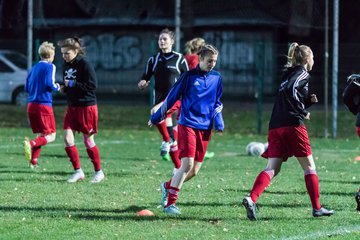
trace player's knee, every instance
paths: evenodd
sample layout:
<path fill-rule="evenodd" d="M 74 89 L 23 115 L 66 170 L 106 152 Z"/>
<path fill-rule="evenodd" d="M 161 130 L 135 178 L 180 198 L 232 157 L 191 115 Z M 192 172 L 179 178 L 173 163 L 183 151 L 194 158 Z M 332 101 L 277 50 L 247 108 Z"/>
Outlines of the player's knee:
<path fill-rule="evenodd" d="M 45 139 L 47 140 L 47 144 L 48 143 L 55 141 L 56 137 L 56 133 L 52 133 L 47 135 L 46 134 Z"/>
<path fill-rule="evenodd" d="M 271 168 L 267 168 L 264 170 L 270 178 L 271 179 L 277 175 L 280 171 L 280 168 L 274 168 L 276 169 Z"/>
<path fill-rule="evenodd" d="M 84 144 L 87 149 L 89 149 L 95 146 L 96 145 L 93 139 L 94 138 L 89 137 L 85 137 L 84 135 Z"/>
<path fill-rule="evenodd" d="M 192 169 L 193 176 L 197 176 L 199 171 L 199 169 L 193 168 L 193 171 Z"/>
<path fill-rule="evenodd" d="M 65 146 L 68 147 L 75 145 L 74 139 L 71 137 L 65 136 L 64 139 Z"/>
<path fill-rule="evenodd" d="M 185 173 L 189 173 L 193 168 L 193 163 L 189 162 L 186 164 L 182 164 L 181 166 L 184 170 Z"/>

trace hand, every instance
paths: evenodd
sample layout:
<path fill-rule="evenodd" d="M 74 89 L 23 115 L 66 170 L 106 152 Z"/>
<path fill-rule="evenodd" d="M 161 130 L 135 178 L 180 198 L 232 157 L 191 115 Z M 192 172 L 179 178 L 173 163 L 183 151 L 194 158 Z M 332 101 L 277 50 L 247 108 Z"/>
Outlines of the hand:
<path fill-rule="evenodd" d="M 142 90 L 148 86 L 150 82 L 151 81 L 142 80 L 138 83 L 138 87 L 141 91 Z"/>
<path fill-rule="evenodd" d="M 65 87 L 66 86 L 62 85 L 61 84 L 59 92 L 61 93 L 65 93 Z"/>
<path fill-rule="evenodd" d="M 151 127 L 154 125 L 152 123 L 150 119 L 148 122 L 148 126 Z"/>
<path fill-rule="evenodd" d="M 221 130 L 215 130 L 215 133 L 218 135 L 222 136 L 223 135 L 223 131 Z"/>
<path fill-rule="evenodd" d="M 69 80 L 68 79 L 64 79 L 64 83 L 67 88 L 69 84 Z"/>
<path fill-rule="evenodd" d="M 305 117 L 305 119 L 310 120 L 310 113 L 309 111 Z"/>
<path fill-rule="evenodd" d="M 310 98 L 311 103 L 317 103 L 318 101 L 316 94 L 312 94 L 311 93 Z"/>

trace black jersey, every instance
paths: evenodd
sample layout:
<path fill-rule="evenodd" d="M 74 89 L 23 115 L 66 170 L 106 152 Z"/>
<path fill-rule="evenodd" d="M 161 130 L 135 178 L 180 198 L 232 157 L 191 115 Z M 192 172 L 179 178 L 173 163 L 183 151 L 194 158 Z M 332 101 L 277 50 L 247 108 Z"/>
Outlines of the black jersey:
<path fill-rule="evenodd" d="M 269 125 L 269 129 L 273 129 L 281 127 L 294 126 L 298 126 L 304 124 L 303 120 L 308 113 L 307 108 L 311 106 L 310 96 L 308 96 L 308 86 L 310 78 L 309 74 L 303 66 L 294 66 L 296 67 L 291 67 L 286 70 L 282 78 L 282 82 L 278 90 L 278 94 L 273 108 L 271 117 Z"/>
<path fill-rule="evenodd" d="M 351 112 L 355 115 L 357 115 L 360 111 L 360 75 L 358 74 L 353 74 L 348 77 L 348 79 L 347 84 L 343 92 L 343 100 L 345 105 L 346 105 L 350 112 Z"/>
<path fill-rule="evenodd" d="M 145 71 L 142 76 L 141 80 L 142 79 L 149 81 L 152 75 L 154 75 L 155 85 L 155 91 L 153 103 L 157 104 L 164 100 L 172 87 L 182 73 L 188 71 L 188 66 L 186 61 L 182 54 L 172 51 L 173 52 L 165 53 L 159 52 L 153 56 L 148 59 Z"/>
<path fill-rule="evenodd" d="M 95 92 L 97 85 L 97 79 L 95 71 L 91 64 L 86 60 L 82 57 L 78 55 L 73 61 L 69 62 L 64 62 L 63 67 L 63 75 L 64 79 L 71 80 L 75 80 L 75 85 L 71 87 L 66 87 L 65 92 L 66 92 L 67 100 L 69 106 L 89 106 L 96 105 L 97 103 Z"/>

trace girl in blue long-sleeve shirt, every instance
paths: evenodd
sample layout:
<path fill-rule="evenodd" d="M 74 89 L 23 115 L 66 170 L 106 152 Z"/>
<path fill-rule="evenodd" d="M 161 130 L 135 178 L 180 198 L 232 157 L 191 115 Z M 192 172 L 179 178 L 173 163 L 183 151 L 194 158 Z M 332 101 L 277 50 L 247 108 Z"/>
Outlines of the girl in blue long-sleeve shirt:
<path fill-rule="evenodd" d="M 55 83 L 55 76 L 56 68 L 53 63 L 55 52 L 55 48 L 52 43 L 44 42 L 39 46 L 39 55 L 41 59 L 37 64 L 33 66 L 26 80 L 25 86 L 25 90 L 28 94 L 27 102 L 28 100 L 27 111 L 29 120 L 33 133 L 37 134 L 36 138 L 31 140 L 27 137 L 25 137 L 24 144 L 25 157 L 30 163 L 30 167 L 36 167 L 38 163 L 38 158 L 40 155 L 42 145 L 43 146 L 50 142 L 54 142 L 56 135 L 56 128 L 54 115 L 52 107 L 52 91 L 60 91 L 60 87 L 58 83 Z"/>
<path fill-rule="evenodd" d="M 197 174 L 202 164 L 207 147 L 211 137 L 211 131 L 214 126 L 217 132 L 224 131 L 224 122 L 222 116 L 222 111 L 223 105 L 220 100 L 222 93 L 222 81 L 220 73 L 213 71 L 218 57 L 218 52 L 216 48 L 207 44 L 202 47 L 199 53 L 200 60 L 198 66 L 182 75 L 172 88 L 161 107 L 156 113 L 152 115 L 148 125 L 155 125 L 164 119 L 168 110 L 172 107 L 177 100 L 181 100 L 181 112 L 178 129 L 179 139 L 178 145 L 180 153 L 181 162 L 181 167 L 168 182 L 161 184 L 162 194 L 161 202 L 164 207 L 163 212 L 170 214 L 180 214 L 180 210 L 175 205 L 178 198 L 178 194 L 184 182 L 190 179 Z"/>

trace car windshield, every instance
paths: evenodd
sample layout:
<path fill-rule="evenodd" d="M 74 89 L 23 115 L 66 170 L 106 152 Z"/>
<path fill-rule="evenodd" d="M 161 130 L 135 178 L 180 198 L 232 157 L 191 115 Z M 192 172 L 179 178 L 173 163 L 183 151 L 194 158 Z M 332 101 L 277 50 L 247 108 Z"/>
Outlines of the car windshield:
<path fill-rule="evenodd" d="M 15 52 L 8 52 L 3 55 L 8 59 L 15 65 L 19 68 L 23 69 L 27 69 L 27 60 L 25 56 L 19 53 Z"/>

